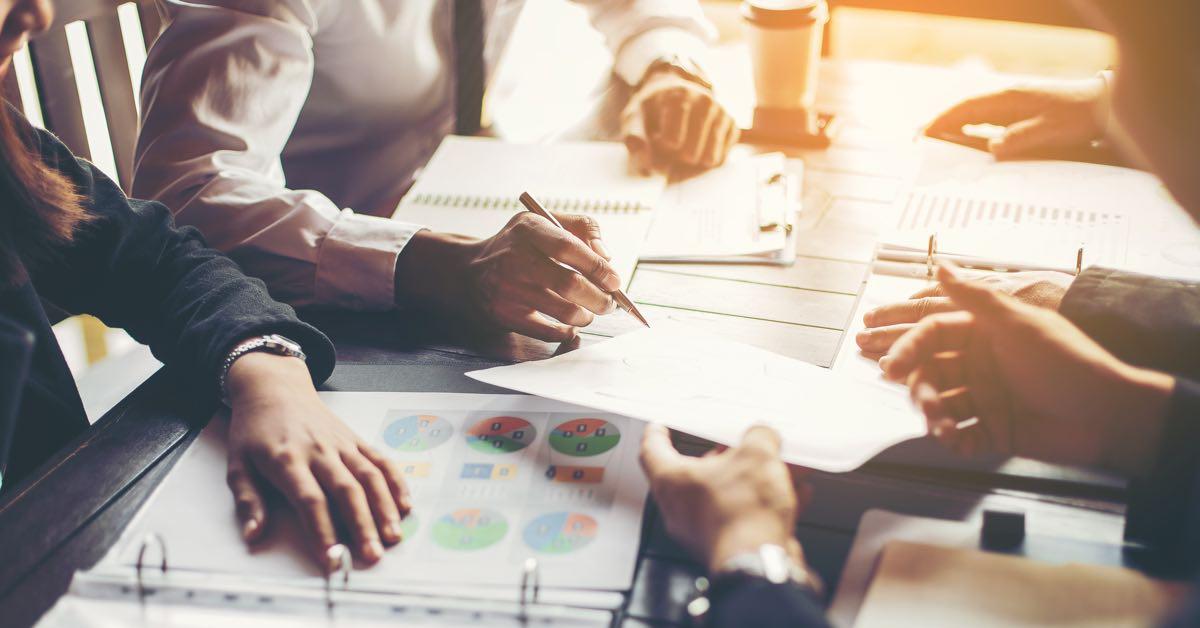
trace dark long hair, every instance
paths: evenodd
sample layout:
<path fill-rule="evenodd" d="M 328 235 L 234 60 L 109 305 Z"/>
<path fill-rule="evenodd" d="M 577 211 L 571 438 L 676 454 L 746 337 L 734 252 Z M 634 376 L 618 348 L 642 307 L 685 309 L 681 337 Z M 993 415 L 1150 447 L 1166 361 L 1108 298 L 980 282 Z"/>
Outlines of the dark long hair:
<path fill-rule="evenodd" d="M 0 285 L 17 285 L 25 280 L 24 267 L 53 256 L 55 250 L 70 243 L 82 225 L 89 221 L 89 216 L 75 187 L 67 177 L 43 161 L 38 142 L 31 126 L 12 106 L 6 104 L 0 107 Z"/>

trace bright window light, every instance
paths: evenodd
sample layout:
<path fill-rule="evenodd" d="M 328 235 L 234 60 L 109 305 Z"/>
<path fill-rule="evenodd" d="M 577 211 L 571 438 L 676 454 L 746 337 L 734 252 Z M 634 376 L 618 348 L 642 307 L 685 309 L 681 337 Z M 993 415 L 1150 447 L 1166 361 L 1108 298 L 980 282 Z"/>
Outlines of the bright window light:
<path fill-rule="evenodd" d="M 21 106 L 24 114 L 31 124 L 39 128 L 45 128 L 43 113 L 40 104 L 33 66 L 28 47 L 25 47 L 15 53 L 11 69 L 15 74 L 21 98 Z"/>
<path fill-rule="evenodd" d="M 81 106 L 85 130 L 92 162 L 113 180 L 118 180 L 114 155 L 94 63 L 90 48 L 90 41 L 84 22 L 77 21 L 66 24 L 65 30 Z"/>

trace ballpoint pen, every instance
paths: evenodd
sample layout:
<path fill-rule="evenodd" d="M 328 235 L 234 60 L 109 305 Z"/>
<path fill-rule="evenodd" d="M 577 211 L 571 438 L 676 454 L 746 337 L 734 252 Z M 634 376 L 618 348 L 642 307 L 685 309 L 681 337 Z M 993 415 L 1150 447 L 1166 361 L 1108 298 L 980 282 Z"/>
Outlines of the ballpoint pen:
<path fill-rule="evenodd" d="M 550 213 L 546 210 L 527 192 L 523 192 L 519 198 L 523 206 L 529 211 L 551 222 L 554 226 L 565 230 L 562 224 Z M 651 327 L 648 322 L 635 305 L 622 290 L 619 288 L 610 294 L 618 306 L 625 310 L 647 327 Z"/>

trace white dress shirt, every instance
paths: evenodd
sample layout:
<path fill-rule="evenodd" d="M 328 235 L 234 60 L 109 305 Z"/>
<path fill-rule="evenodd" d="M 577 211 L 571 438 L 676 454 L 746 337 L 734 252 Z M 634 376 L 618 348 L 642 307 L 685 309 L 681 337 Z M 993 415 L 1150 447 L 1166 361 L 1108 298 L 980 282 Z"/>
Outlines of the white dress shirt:
<path fill-rule="evenodd" d="M 388 220 L 413 175 L 454 126 L 452 0 L 159 0 L 167 25 L 149 52 L 142 79 L 142 126 L 136 152 L 132 195 L 162 201 L 175 212 L 178 223 L 198 227 L 213 247 L 228 253 L 250 273 L 265 280 L 273 297 L 297 305 L 319 304 L 352 309 L 386 309 L 394 305 L 394 273 L 397 256 L 420 226 Z M 636 84 L 653 61 L 669 54 L 698 58 L 713 32 L 695 0 L 593 0 L 580 2 L 614 54 L 614 71 L 625 81 Z M 489 70 L 494 69 L 525 0 L 484 0 L 487 28 L 485 56 Z"/>

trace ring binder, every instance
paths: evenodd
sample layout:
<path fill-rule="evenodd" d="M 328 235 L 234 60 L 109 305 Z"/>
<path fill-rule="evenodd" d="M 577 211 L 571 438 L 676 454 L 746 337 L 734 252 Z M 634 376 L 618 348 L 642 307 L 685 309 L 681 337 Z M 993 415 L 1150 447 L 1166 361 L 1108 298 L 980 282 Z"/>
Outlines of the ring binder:
<path fill-rule="evenodd" d="M 334 606 L 333 595 L 333 581 L 340 574 L 342 578 L 341 590 L 349 589 L 349 582 L 352 565 L 351 555 L 347 547 L 342 544 L 335 544 L 328 548 L 326 555 L 329 564 L 336 564 L 337 568 L 327 572 L 325 579 L 325 601 L 328 610 L 332 611 Z"/>
<path fill-rule="evenodd" d="M 146 592 L 143 576 L 143 570 L 145 563 L 145 556 L 151 544 L 157 545 L 160 552 L 160 572 L 165 576 L 168 570 L 168 566 L 166 545 L 162 535 L 153 533 L 146 536 L 141 543 L 137 556 L 137 561 L 135 565 L 135 572 L 136 586 L 139 602 L 144 603 Z"/>
<path fill-rule="evenodd" d="M 348 548 L 341 544 L 332 546 L 327 553 L 330 563 L 337 565 L 322 579 L 299 578 L 294 580 L 216 571 L 174 570 L 168 575 L 168 555 L 164 536 L 149 533 L 139 547 L 131 575 L 128 563 L 97 567 L 89 571 L 76 573 L 69 593 L 62 601 L 84 603 L 88 600 L 125 601 L 135 605 L 142 619 L 129 625 L 155 626 L 144 614 L 152 597 L 155 607 L 222 609 L 229 613 L 269 613 L 311 618 L 324 608 L 329 618 L 380 617 L 409 618 L 423 625 L 429 622 L 458 625 L 490 618 L 513 618 L 522 623 L 596 627 L 612 625 L 614 607 L 540 600 L 541 571 L 538 559 L 530 557 L 521 565 L 520 586 L 514 599 L 487 591 L 476 596 L 465 593 L 446 594 L 388 588 L 387 581 L 360 579 L 351 587 L 352 558 Z M 156 583 L 145 576 L 149 569 L 157 569 L 164 577 Z M 156 548 L 160 552 L 156 561 L 153 552 Z"/>
<path fill-rule="evenodd" d="M 928 248 L 926 260 L 926 275 L 927 279 L 932 279 L 934 275 L 935 258 L 937 251 L 937 234 L 936 232 L 929 235 Z"/>

